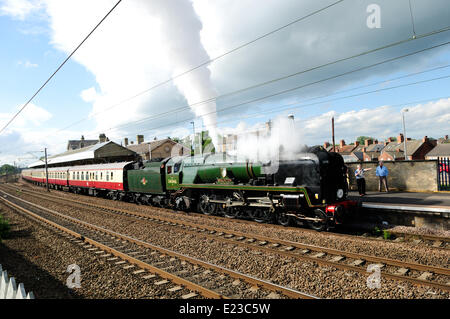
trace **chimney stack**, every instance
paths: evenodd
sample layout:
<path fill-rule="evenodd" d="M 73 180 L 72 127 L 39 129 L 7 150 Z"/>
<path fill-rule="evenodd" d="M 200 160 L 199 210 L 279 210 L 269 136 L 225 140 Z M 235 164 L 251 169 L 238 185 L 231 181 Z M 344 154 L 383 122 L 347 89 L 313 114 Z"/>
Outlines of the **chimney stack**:
<path fill-rule="evenodd" d="M 404 137 L 402 133 L 401 132 L 398 136 L 397 141 L 399 143 L 403 143 L 404 141 Z"/>
<path fill-rule="evenodd" d="M 379 143 L 377 139 L 374 141 L 374 144 L 378 144 Z"/>
<path fill-rule="evenodd" d="M 425 143 L 429 141 L 427 136 L 424 136 L 423 141 L 423 143 Z"/>
<path fill-rule="evenodd" d="M 450 139 L 448 137 L 448 135 L 445 135 L 444 139 L 446 140 Z"/>
<path fill-rule="evenodd" d="M 99 136 L 99 142 L 102 143 L 106 141 L 106 135 L 103 133 L 102 132 Z"/>
<path fill-rule="evenodd" d="M 124 138 L 124 143 L 125 147 L 127 147 L 129 142 L 128 139 L 129 138 Z"/>
<path fill-rule="evenodd" d="M 330 146 L 329 142 L 324 142 L 323 146 L 325 149 L 329 147 Z"/>
<path fill-rule="evenodd" d="M 136 143 L 138 144 L 142 144 L 144 141 L 144 135 L 137 135 L 136 139 Z"/>
<path fill-rule="evenodd" d="M 387 141 L 389 143 L 393 142 L 392 138 L 390 136 Z"/>
<path fill-rule="evenodd" d="M 340 148 L 341 148 L 346 145 L 345 142 L 345 140 L 340 140 Z"/>
<path fill-rule="evenodd" d="M 359 141 L 355 141 L 354 144 L 357 148 L 360 144 Z"/>
<path fill-rule="evenodd" d="M 366 139 L 365 142 L 365 147 L 367 147 L 372 144 L 373 141 L 370 139 Z"/>

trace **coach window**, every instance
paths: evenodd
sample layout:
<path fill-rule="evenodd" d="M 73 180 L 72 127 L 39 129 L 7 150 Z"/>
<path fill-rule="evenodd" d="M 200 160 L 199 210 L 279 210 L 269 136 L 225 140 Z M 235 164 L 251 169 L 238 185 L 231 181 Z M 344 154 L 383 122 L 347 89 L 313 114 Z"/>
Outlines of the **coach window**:
<path fill-rule="evenodd" d="M 167 174 L 171 174 L 172 172 L 172 166 L 167 166 Z"/>
<path fill-rule="evenodd" d="M 113 172 L 111 172 L 111 180 L 113 180 Z"/>
<path fill-rule="evenodd" d="M 174 173 L 178 173 L 180 169 L 181 163 L 180 161 L 178 164 L 177 162 L 174 166 Z"/>
<path fill-rule="evenodd" d="M 109 181 L 109 172 L 106 172 L 106 181 Z"/>
<path fill-rule="evenodd" d="M 78 171 L 77 173 L 77 180 L 81 179 L 80 178 L 80 175 Z"/>

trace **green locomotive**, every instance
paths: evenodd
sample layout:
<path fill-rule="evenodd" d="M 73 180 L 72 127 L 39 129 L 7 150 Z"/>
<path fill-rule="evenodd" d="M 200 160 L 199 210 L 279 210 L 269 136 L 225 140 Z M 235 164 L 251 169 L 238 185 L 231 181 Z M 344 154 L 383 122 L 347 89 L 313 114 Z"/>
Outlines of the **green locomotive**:
<path fill-rule="evenodd" d="M 126 187 L 126 195 L 128 199 L 139 203 L 172 208 L 185 211 L 196 211 L 208 215 L 218 215 L 230 218 L 249 218 L 259 222 L 276 222 L 286 226 L 295 221 L 308 224 L 312 229 L 325 230 L 343 222 L 346 215 L 355 206 L 355 202 L 347 200 L 347 192 L 346 167 L 341 156 L 335 153 L 330 153 L 320 148 L 314 148 L 292 160 L 280 160 L 274 163 L 251 162 L 224 154 L 210 154 L 202 156 L 174 157 L 154 162 L 136 163 L 133 168 L 127 170 Z"/>

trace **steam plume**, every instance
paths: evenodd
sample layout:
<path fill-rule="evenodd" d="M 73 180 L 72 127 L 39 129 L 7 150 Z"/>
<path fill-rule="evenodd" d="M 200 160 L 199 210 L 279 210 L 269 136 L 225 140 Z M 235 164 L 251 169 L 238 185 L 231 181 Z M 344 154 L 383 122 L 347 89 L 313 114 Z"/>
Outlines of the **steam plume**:
<path fill-rule="evenodd" d="M 153 17 L 159 20 L 162 35 L 166 38 L 167 46 L 166 50 L 172 65 L 173 71 L 173 75 L 178 75 L 210 59 L 200 40 L 200 33 L 202 25 L 194 10 L 192 3 L 188 0 L 154 0 L 150 1 L 145 1 L 145 5 Z M 174 83 L 190 104 L 209 99 L 216 96 L 216 92 L 211 81 L 210 74 L 210 70 L 206 67 L 202 67 L 198 69 L 174 80 Z M 217 123 L 216 108 L 216 104 L 213 100 L 212 102 L 192 106 L 192 109 L 196 115 L 202 117 L 203 123 L 212 139 L 215 146 L 217 144 L 217 134 L 216 127 Z"/>

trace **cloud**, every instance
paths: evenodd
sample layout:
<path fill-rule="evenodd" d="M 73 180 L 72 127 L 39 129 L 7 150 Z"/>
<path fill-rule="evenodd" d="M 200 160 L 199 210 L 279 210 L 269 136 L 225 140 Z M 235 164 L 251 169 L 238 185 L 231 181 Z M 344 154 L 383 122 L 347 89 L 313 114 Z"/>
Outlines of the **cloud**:
<path fill-rule="evenodd" d="M 334 115 L 335 121 L 335 129 L 336 141 L 343 139 L 347 141 L 347 143 L 354 142 L 358 136 L 371 136 L 379 139 L 379 141 L 385 140 L 389 137 L 396 136 L 402 132 L 402 127 L 401 108 L 386 105 L 371 109 L 363 109 L 337 114 L 334 110 L 307 120 L 299 120 L 297 127 L 304 132 L 306 139 L 310 145 L 315 144 L 323 144 L 323 142 L 331 140 L 331 119 Z M 449 133 L 450 113 L 450 98 L 408 107 L 409 111 L 405 113 L 406 131 L 407 136 L 416 139 L 420 139 L 425 136 L 437 138 Z"/>
<path fill-rule="evenodd" d="M 38 66 L 38 64 L 32 63 L 28 60 L 24 61 L 18 61 L 17 65 L 22 66 L 25 68 L 37 68 Z"/>
<path fill-rule="evenodd" d="M 221 95 L 279 77 L 310 68 L 412 36 L 409 8 L 405 1 L 377 0 L 381 8 L 382 29 L 369 29 L 366 25 L 366 8 L 372 1 L 347 1 L 223 57 L 202 70 L 197 70 L 175 81 L 158 87 L 133 99 L 128 99 L 162 82 L 177 74 L 298 18 L 330 4 L 330 0 L 299 1 L 295 0 L 266 0 L 263 5 L 254 0 L 192 0 L 194 11 L 179 19 L 182 9 L 191 9 L 190 2 L 178 0 L 181 7 L 165 5 L 166 1 L 127 0 L 121 3 L 72 58 L 95 77 L 95 88 L 90 82 L 80 94 L 83 100 L 92 104 L 91 116 L 97 121 L 90 137 L 95 138 L 102 130 L 111 138 L 121 139 L 126 136 L 147 132 L 146 140 L 153 139 L 153 134 L 174 135 L 166 132 L 169 124 L 180 130 L 175 133 L 191 131 L 190 118 L 196 115 L 191 109 L 181 107 L 217 94 Z M 227 111 L 222 111 L 232 105 L 318 80 L 448 40 L 448 33 L 426 39 L 418 40 L 399 46 L 275 82 L 268 85 L 218 99 L 216 103 L 219 121 L 227 117 L 238 119 L 248 111 L 260 108 L 262 104 L 278 105 L 307 97 L 327 94 L 371 78 L 380 79 L 394 73 L 415 71 L 442 63 L 444 48 L 337 79 Z M 8 3 L 9 9 L 1 10 L 19 18 L 28 16 L 38 6 L 48 19 L 52 47 L 67 54 L 83 39 L 114 4 L 116 0 L 91 1 L 87 0 L 54 0 L 22 1 L 3 1 L 1 9 Z M 360 107 L 351 112 L 341 114 L 331 103 L 328 110 L 337 110 L 315 117 L 313 121 L 302 123 L 305 128 L 304 141 L 321 144 L 329 135 L 330 115 L 335 114 L 339 136 L 354 138 L 356 134 L 384 136 L 398 131 L 398 124 L 390 112 L 400 113 L 388 106 L 368 111 Z M 436 0 L 431 7 L 426 1 L 414 1 L 413 12 L 415 16 L 416 31 L 419 35 L 448 25 L 448 5 L 446 0 Z M 352 130 L 352 121 L 362 121 L 366 126 Z M 203 93 L 194 83 L 204 83 L 210 76 L 210 82 L 203 86 Z M 153 119 L 127 125 L 123 124 L 145 118 Z M 195 125 L 198 131 L 201 125 L 197 119 Z M 437 133 L 440 127 L 429 126 Z M 115 130 L 109 129 L 119 125 L 125 125 Z M 188 46 L 195 42 L 196 50 Z"/>
<path fill-rule="evenodd" d="M 16 19 L 23 20 L 31 13 L 41 8 L 41 1 L 39 0 L 32 1 L 26 0 L 0 0 L 0 15 L 7 15 L 12 17 Z"/>

